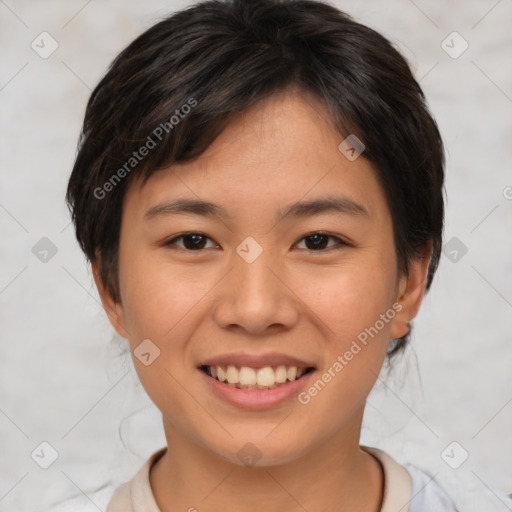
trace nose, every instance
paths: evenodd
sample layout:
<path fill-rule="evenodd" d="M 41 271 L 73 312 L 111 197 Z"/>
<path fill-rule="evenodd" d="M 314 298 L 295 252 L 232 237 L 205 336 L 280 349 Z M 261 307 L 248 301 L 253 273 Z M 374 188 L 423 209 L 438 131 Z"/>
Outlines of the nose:
<path fill-rule="evenodd" d="M 278 264 L 269 251 L 265 251 L 253 262 L 249 263 L 235 253 L 233 257 L 233 267 L 223 279 L 217 288 L 218 297 L 215 302 L 214 313 L 214 318 L 217 324 L 224 329 L 244 331 L 253 335 L 263 335 L 281 330 L 289 330 L 297 323 L 299 318 L 300 302 L 294 292 L 292 284 L 288 282 L 287 274 L 282 264 Z"/>

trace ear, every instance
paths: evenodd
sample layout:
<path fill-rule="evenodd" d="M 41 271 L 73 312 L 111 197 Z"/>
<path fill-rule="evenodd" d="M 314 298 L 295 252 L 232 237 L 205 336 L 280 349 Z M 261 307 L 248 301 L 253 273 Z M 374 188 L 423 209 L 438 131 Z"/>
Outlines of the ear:
<path fill-rule="evenodd" d="M 129 335 L 126 329 L 124 310 L 121 302 L 116 302 L 103 281 L 101 276 L 98 257 L 95 262 L 91 263 L 94 280 L 100 296 L 102 304 L 111 324 L 119 335 L 124 338 L 128 339 Z"/>
<path fill-rule="evenodd" d="M 421 305 L 425 291 L 428 272 L 428 268 L 433 247 L 432 241 L 429 241 L 420 258 L 411 261 L 409 265 L 409 277 L 403 276 L 399 279 L 397 301 L 402 307 L 393 318 L 391 330 L 391 337 L 396 339 L 404 336 L 409 332 L 409 328 L 408 324 L 417 314 Z"/>

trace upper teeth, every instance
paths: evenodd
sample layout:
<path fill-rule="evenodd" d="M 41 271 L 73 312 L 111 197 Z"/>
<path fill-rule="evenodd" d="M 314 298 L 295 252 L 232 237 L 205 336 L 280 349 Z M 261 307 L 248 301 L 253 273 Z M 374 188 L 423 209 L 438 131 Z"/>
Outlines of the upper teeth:
<path fill-rule="evenodd" d="M 243 366 L 239 368 L 233 365 L 228 365 L 227 367 L 219 366 L 209 366 L 208 369 L 210 374 L 215 378 L 223 382 L 227 381 L 229 384 L 245 386 L 258 386 L 267 387 L 286 382 L 286 380 L 293 381 L 305 374 L 306 368 L 298 368 L 295 366 L 288 366 L 280 365 L 275 368 L 268 366 L 259 369 Z"/>

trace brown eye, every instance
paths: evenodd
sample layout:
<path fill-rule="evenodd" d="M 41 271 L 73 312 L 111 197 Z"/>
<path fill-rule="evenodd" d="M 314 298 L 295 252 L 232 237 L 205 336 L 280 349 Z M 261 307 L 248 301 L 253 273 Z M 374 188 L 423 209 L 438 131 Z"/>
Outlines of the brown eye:
<path fill-rule="evenodd" d="M 175 245 L 180 248 L 191 251 L 196 251 L 204 249 L 207 243 L 207 241 L 211 239 L 205 235 L 200 233 L 187 233 L 178 236 L 167 242 L 163 245 L 168 246 Z M 180 240 L 182 241 L 182 245 L 180 245 L 176 242 Z M 214 244 L 213 247 L 217 247 Z"/>
<path fill-rule="evenodd" d="M 193 234 L 189 235 L 182 236 L 184 248 L 194 250 L 197 249 L 203 249 L 205 245 L 206 238 L 201 235 L 197 234 Z"/>
<path fill-rule="evenodd" d="M 313 251 L 320 251 L 330 248 L 338 246 L 344 246 L 349 245 L 339 238 L 322 232 L 318 232 L 306 236 L 300 239 L 305 241 L 306 249 Z M 329 239 L 335 240 L 339 243 L 329 246 Z"/>

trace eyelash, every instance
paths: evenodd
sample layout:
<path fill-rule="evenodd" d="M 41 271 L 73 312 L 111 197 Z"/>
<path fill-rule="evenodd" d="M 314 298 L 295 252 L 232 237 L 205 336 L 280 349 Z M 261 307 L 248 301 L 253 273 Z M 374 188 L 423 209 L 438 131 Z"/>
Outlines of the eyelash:
<path fill-rule="evenodd" d="M 299 241 L 299 242 L 309 237 L 316 235 L 322 235 L 328 238 L 336 240 L 338 242 L 337 246 L 317 250 L 305 249 L 309 252 L 326 252 L 332 250 L 338 250 L 352 245 L 336 236 L 330 234 L 322 231 L 316 231 L 303 236 Z M 166 247 L 174 246 L 183 251 L 188 252 L 201 252 L 205 250 L 203 247 L 203 249 L 193 250 L 182 247 L 177 246 L 175 242 L 188 236 L 194 235 L 198 235 L 210 240 L 213 240 L 206 235 L 200 232 L 193 232 L 189 232 L 183 233 L 169 240 L 165 241 L 162 245 Z"/>

